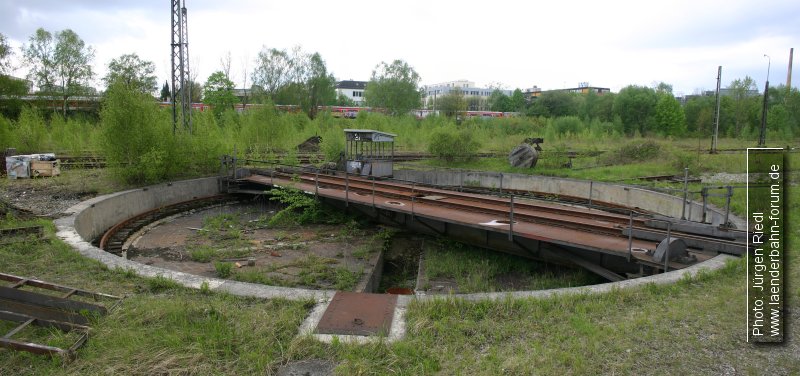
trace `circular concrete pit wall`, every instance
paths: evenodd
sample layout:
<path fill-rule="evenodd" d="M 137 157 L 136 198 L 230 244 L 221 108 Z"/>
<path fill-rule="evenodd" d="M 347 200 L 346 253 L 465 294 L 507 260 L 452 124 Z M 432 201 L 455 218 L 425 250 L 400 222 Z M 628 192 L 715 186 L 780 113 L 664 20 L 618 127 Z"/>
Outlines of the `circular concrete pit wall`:
<path fill-rule="evenodd" d="M 105 230 L 122 221 L 140 213 L 163 206 L 220 193 L 219 178 L 213 177 L 172 182 L 100 196 L 83 202 L 67 210 L 67 216 L 56 219 L 57 235 L 84 256 L 101 261 L 109 267 L 135 271 L 139 275 L 150 277 L 163 276 L 188 287 L 199 288 L 205 283 L 212 290 L 222 291 L 236 295 L 267 298 L 310 299 L 322 301 L 332 297 L 334 291 L 279 287 L 202 277 L 138 263 L 106 252 L 94 246 L 90 242 L 101 235 Z M 547 290 L 492 293 L 462 294 L 457 296 L 468 300 L 493 299 L 508 297 L 542 297 L 556 294 L 602 292 L 649 283 L 673 283 L 688 275 L 694 275 L 702 269 L 716 269 L 724 266 L 726 261 L 736 257 L 725 255 L 720 255 L 705 262 L 683 269 L 651 276 L 617 282 L 588 286 Z M 603 183 L 594 199 L 621 197 L 625 198 L 621 203 L 657 212 L 647 207 L 655 202 L 662 202 L 669 199 L 662 194 L 639 189 L 632 196 L 630 187 Z M 572 179 L 544 178 L 551 189 L 566 188 L 589 191 L 589 183 Z M 426 172 L 418 172 L 417 179 L 427 176 L 444 176 L 439 173 L 431 175 Z M 499 174 L 486 173 L 486 175 L 468 175 L 471 178 L 495 176 Z M 399 302 L 404 305 L 412 297 L 400 296 Z M 519 187 L 518 183 L 506 187 L 516 189 L 533 189 Z M 417 296 L 416 299 L 435 299 L 435 296 Z M 674 212 L 674 207 L 665 207 L 667 214 Z M 407 173 L 401 177 L 408 181 L 411 176 Z M 459 179 L 458 175 L 451 175 L 449 179 Z M 732 221 L 741 222 L 739 218 L 731 217 Z M 562 193 L 578 196 L 571 191 Z M 679 211 L 681 201 L 676 197 Z M 717 217 L 721 215 L 718 211 L 713 211 Z"/>

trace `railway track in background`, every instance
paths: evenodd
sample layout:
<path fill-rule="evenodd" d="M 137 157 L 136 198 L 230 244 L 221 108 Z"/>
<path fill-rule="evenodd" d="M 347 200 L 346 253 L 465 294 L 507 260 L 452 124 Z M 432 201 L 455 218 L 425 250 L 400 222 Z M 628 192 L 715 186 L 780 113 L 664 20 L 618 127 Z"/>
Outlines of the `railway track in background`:
<path fill-rule="evenodd" d="M 82 154 L 74 155 L 66 153 L 56 155 L 61 161 L 61 168 L 66 169 L 95 168 L 107 168 L 107 162 L 105 157 L 94 154 Z M 549 157 L 567 157 L 572 158 L 595 157 L 607 153 L 607 150 L 545 151 L 540 154 L 540 159 L 545 160 Z M 418 152 L 396 152 L 394 162 L 410 162 L 435 158 L 433 154 Z M 295 155 L 299 164 L 313 164 L 325 161 L 323 153 L 303 152 Z M 477 153 L 476 158 L 507 158 L 507 153 L 494 151 L 494 152 Z M 744 154 L 747 148 L 717 149 L 717 154 Z M 262 162 L 279 163 L 285 160 L 288 154 L 279 152 L 274 159 Z M 668 180 L 673 176 L 655 176 L 641 177 L 642 180 Z M 682 150 L 694 153 L 700 153 L 709 154 L 709 149 L 682 148 Z M 788 152 L 798 152 L 798 149 L 792 149 Z"/>
<path fill-rule="evenodd" d="M 104 168 L 108 166 L 107 161 L 105 157 L 93 154 L 72 155 L 70 154 L 56 154 L 57 158 L 61 161 L 61 168 L 66 169 L 93 168 Z M 435 155 L 429 153 L 411 152 L 397 152 L 394 156 L 394 162 L 407 162 L 431 159 L 435 158 Z M 298 153 L 294 155 L 299 164 L 314 164 L 324 162 L 326 157 L 321 153 Z M 476 158 L 490 158 L 507 157 L 507 153 L 493 152 L 477 153 Z M 270 163 L 281 163 L 290 155 L 286 153 L 278 153 L 273 159 L 259 161 Z M 563 156 L 572 155 L 567 152 L 559 152 L 544 152 L 542 158 L 549 156 Z M 576 156 L 593 156 L 603 152 L 591 151 L 586 152 L 578 152 Z"/>

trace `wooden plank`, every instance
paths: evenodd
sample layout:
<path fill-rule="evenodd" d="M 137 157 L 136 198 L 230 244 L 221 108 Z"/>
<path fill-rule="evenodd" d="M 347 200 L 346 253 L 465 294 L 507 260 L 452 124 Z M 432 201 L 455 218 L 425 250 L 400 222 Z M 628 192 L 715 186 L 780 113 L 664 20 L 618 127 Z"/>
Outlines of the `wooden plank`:
<path fill-rule="evenodd" d="M 31 161 L 30 170 L 31 168 L 31 177 L 49 177 L 56 176 L 60 175 L 60 160 L 53 161 Z"/>

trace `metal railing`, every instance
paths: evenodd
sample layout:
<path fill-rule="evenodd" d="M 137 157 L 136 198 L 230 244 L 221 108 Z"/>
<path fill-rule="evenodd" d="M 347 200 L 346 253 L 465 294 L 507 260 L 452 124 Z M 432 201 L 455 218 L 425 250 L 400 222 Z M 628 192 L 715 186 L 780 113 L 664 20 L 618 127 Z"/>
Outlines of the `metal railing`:
<path fill-rule="evenodd" d="M 681 219 L 702 223 L 708 223 L 709 203 L 709 197 L 726 197 L 723 226 L 729 227 L 731 197 L 735 194 L 734 188 L 743 188 L 747 186 L 718 186 L 704 187 L 697 191 L 688 191 L 688 169 L 684 169 L 684 176 L 683 189 L 678 189 L 663 187 L 653 187 L 634 185 L 625 185 L 629 188 L 636 188 L 668 194 L 674 196 L 679 194 L 683 195 Z M 335 175 L 344 174 L 345 182 L 345 205 L 349 207 L 349 177 L 351 173 L 339 170 L 286 164 L 274 161 L 250 159 L 239 160 L 235 157 L 224 156 L 223 161 L 226 175 L 232 166 L 233 171 L 229 176 L 235 178 L 239 162 L 270 165 L 273 169 L 270 173 L 271 183 L 274 178 L 274 169 L 284 167 L 291 169 L 301 168 L 315 173 L 315 181 L 319 178 L 320 172 Z M 521 195 L 507 189 L 503 173 L 496 173 L 500 184 L 497 192 L 481 188 L 480 193 L 498 197 L 522 197 L 541 200 L 543 198 L 532 195 Z M 599 208 L 613 212 L 630 212 L 634 209 L 616 209 L 596 204 L 596 192 L 595 181 L 589 180 L 588 194 L 585 205 L 589 208 Z M 695 200 L 693 199 L 699 194 L 702 198 L 702 216 L 699 221 L 692 219 L 691 215 Z M 466 173 L 471 171 L 462 169 L 436 168 L 440 170 L 457 171 L 459 175 L 459 185 L 457 189 L 459 192 L 470 191 L 464 187 Z M 381 178 L 381 180 L 412 185 L 412 195 L 416 185 L 424 185 L 416 181 L 391 178 Z M 441 186 L 433 184 L 423 184 L 440 189 L 454 189 L 450 186 Z M 723 188 L 726 192 L 722 194 L 709 193 Z M 375 185 L 374 178 L 370 177 L 373 181 L 373 195 L 374 197 Z M 318 182 L 315 188 L 315 195 L 318 195 Z M 412 210 L 416 200 L 412 197 Z"/>

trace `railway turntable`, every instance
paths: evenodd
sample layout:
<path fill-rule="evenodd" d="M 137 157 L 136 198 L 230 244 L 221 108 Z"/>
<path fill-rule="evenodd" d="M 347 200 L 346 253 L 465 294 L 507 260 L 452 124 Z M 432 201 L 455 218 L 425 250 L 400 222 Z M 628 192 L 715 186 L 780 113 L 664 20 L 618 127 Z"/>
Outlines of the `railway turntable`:
<path fill-rule="evenodd" d="M 264 187 L 292 187 L 314 195 L 324 202 L 345 210 L 370 217 L 374 221 L 422 233 L 447 237 L 477 246 L 542 261 L 582 267 L 611 281 L 616 281 L 684 268 L 709 259 L 721 253 L 743 255 L 747 247 L 745 232 L 729 229 L 723 232 L 711 225 L 666 218 L 630 209 L 623 213 L 607 211 L 592 207 L 524 199 L 518 197 L 468 193 L 387 180 L 378 181 L 348 173 L 333 176 L 276 168 L 267 175 L 252 174 L 239 179 L 240 183 Z"/>

